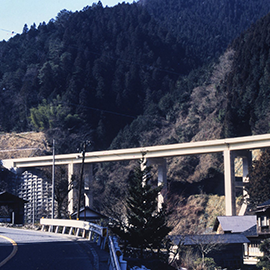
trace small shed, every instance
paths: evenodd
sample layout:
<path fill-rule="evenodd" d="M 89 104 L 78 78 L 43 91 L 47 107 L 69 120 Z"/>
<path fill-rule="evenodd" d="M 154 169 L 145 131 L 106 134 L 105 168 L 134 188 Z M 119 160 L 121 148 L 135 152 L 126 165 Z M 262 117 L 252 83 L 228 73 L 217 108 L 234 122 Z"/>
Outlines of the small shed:
<path fill-rule="evenodd" d="M 23 224 L 24 222 L 24 204 L 28 202 L 8 192 L 4 191 L 5 192 L 0 192 L 0 222 L 4 222 L 16 224 Z"/>
<path fill-rule="evenodd" d="M 103 219 L 108 219 L 108 217 L 94 210 L 89 207 L 84 207 L 80 209 L 79 219 L 82 220 L 92 222 L 97 222 Z M 74 219 L 76 219 L 77 215 L 77 211 L 70 216 Z"/>
<path fill-rule="evenodd" d="M 203 235 L 195 235 L 175 236 L 171 236 L 171 239 L 175 245 L 181 244 L 184 246 L 188 246 L 193 247 L 194 252 L 200 252 L 200 247 L 207 247 L 210 251 L 206 256 L 214 259 L 215 263 L 223 268 L 236 269 L 240 269 L 243 265 L 243 243 L 249 243 L 249 240 L 244 235 L 240 234 L 205 234 Z"/>

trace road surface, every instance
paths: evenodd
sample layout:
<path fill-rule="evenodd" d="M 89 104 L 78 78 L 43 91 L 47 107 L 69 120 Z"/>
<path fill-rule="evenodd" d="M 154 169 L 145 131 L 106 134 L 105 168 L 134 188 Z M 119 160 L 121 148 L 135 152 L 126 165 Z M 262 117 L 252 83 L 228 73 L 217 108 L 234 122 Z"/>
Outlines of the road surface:
<path fill-rule="evenodd" d="M 91 252 L 88 250 L 86 240 L 79 240 L 75 237 L 71 237 L 53 234 L 44 232 L 0 227 L 0 270 L 32 270 L 36 269 L 41 270 L 59 270 L 57 269 L 66 270 L 94 270 L 91 260 Z"/>

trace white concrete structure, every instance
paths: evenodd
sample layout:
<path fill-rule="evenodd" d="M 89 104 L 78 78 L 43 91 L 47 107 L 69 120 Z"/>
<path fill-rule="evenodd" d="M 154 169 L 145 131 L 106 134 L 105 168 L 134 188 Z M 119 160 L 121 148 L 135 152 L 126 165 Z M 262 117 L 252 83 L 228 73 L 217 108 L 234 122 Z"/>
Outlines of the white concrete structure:
<path fill-rule="evenodd" d="M 143 153 L 148 160 L 159 158 L 158 159 L 160 170 L 158 183 L 162 183 L 166 178 L 166 167 L 165 158 L 168 157 L 198 154 L 202 154 L 222 152 L 224 157 L 225 193 L 226 215 L 236 215 L 235 196 L 234 162 L 234 158 L 238 151 L 243 150 L 259 149 L 267 147 L 270 147 L 270 134 L 261 135 L 233 138 L 186 143 L 176 144 L 144 147 L 125 149 L 104 151 L 92 152 L 87 152 L 85 155 L 85 163 L 105 162 L 114 161 L 131 160 L 140 159 Z M 1 161 L 6 168 L 24 168 L 40 166 L 51 166 L 53 158 L 52 156 L 43 156 L 37 157 L 3 160 Z M 69 176 L 71 177 L 74 164 L 82 163 L 82 158 L 81 154 L 75 153 L 74 154 L 58 155 L 55 156 L 55 165 L 59 165 L 68 164 L 69 172 Z M 73 209 L 72 201 L 71 203 L 69 209 Z M 89 205 L 92 199 L 89 198 Z"/>
<path fill-rule="evenodd" d="M 41 218 L 40 221 L 40 225 L 42 225 L 42 231 L 46 231 L 46 226 L 49 232 L 59 233 L 61 231 L 62 234 L 76 235 L 77 237 L 81 234 L 83 238 L 85 238 L 88 231 L 89 235 L 88 233 L 88 239 L 91 240 L 97 241 L 97 244 L 103 249 L 105 248 L 105 244 L 108 236 L 108 227 L 103 227 L 96 224 L 85 221 L 76 220 L 60 219 L 51 219 Z"/>
<path fill-rule="evenodd" d="M 34 172 L 24 171 L 21 176 L 21 181 L 18 188 L 19 189 L 18 196 L 24 200 L 29 201 L 25 204 L 24 211 L 24 217 L 25 223 L 34 223 L 39 221 L 42 216 L 51 216 L 52 195 L 51 197 L 52 190 L 52 186 L 45 180 L 33 173 Z"/>

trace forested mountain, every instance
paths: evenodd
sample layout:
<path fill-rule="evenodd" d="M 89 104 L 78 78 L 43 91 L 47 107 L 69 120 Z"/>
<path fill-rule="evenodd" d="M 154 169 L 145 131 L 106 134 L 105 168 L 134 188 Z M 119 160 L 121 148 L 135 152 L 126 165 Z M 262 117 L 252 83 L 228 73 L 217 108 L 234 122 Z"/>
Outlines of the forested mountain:
<path fill-rule="evenodd" d="M 269 31 L 270 25 L 270 14 L 260 20 L 247 31 L 241 34 L 239 38 L 234 41 L 231 47 L 235 52 L 234 60 L 231 73 L 228 76 L 225 83 L 221 86 L 221 91 L 227 93 L 227 104 L 226 113 L 224 121 L 227 136 L 237 136 L 251 134 L 260 134 L 269 133 L 270 112 L 269 108 L 270 96 L 270 56 L 269 52 L 270 44 L 270 35 Z"/>
<path fill-rule="evenodd" d="M 198 81 L 197 86 L 190 90 L 188 97 L 182 99 L 181 103 L 170 103 L 164 122 L 159 126 L 157 122 L 152 122 L 152 128 L 147 129 L 150 122 L 146 115 L 136 119 L 132 124 L 124 129 L 115 139 L 113 144 L 124 146 L 131 144 L 136 141 L 142 145 L 150 145 L 152 141 L 158 144 L 165 144 L 174 142 L 195 141 L 206 140 L 227 137 L 269 133 L 269 101 L 270 57 L 269 53 L 270 43 L 269 33 L 270 23 L 270 14 L 268 14 L 233 41 L 215 64 L 208 70 L 204 69 L 200 74 L 203 82 Z M 194 228 L 211 221 L 211 213 L 215 216 L 225 214 L 221 211 L 213 213 L 205 212 L 211 201 L 207 194 L 224 194 L 223 185 L 223 156 L 218 154 L 204 155 L 172 158 L 167 160 L 168 164 L 169 202 L 170 206 L 175 211 L 172 220 L 175 229 L 173 233 L 194 232 Z M 100 170 L 98 175 L 99 183 L 97 183 L 99 193 L 104 201 L 109 194 L 116 194 L 115 201 L 120 204 L 117 197 L 125 196 L 124 189 L 126 176 L 131 166 L 124 168 L 123 164 L 115 164 L 112 170 Z M 187 82 L 196 73 L 192 73 L 177 82 L 181 87 L 185 87 Z M 160 100 L 159 106 L 167 101 L 168 95 Z M 216 209 L 222 204 L 219 200 L 217 205 L 212 207 Z M 128 138 L 123 144 L 120 138 Z M 142 123 L 149 121 L 144 127 Z M 192 194 L 202 194 L 193 197 Z"/>
<path fill-rule="evenodd" d="M 69 133 L 82 133 L 82 129 L 93 130 L 92 135 L 96 148 L 108 147 L 110 142 L 120 129 L 141 113 L 153 102 L 157 102 L 164 94 L 172 89 L 176 80 L 180 74 L 185 74 L 192 69 L 192 58 L 185 57 L 185 50 L 179 46 L 173 37 L 168 39 L 166 30 L 159 26 L 144 8 L 138 5 L 119 5 L 113 8 L 105 8 L 99 3 L 80 12 L 72 13 L 65 11 L 60 12 L 55 21 L 51 21 L 48 25 L 42 23 L 37 29 L 34 25 L 29 29 L 25 26 L 23 34 L 15 37 L 9 41 L 0 43 L 1 63 L 0 69 L 1 81 L 1 127 L 3 131 L 17 130 L 21 131 L 34 128 L 46 130 L 53 129 L 69 130 Z M 54 108 L 54 112 L 50 114 L 50 108 Z"/>
<path fill-rule="evenodd" d="M 191 0 L 143 0 L 132 4 L 120 4 L 111 8 L 104 8 L 100 2 L 75 13 L 64 10 L 47 24 L 24 26 L 22 34 L 0 43 L 0 132 L 41 130 L 45 132 L 49 141 L 56 139 L 56 153 L 68 153 L 77 151 L 79 144 L 85 139 L 91 140 L 93 150 L 175 143 L 265 133 L 269 132 L 269 87 L 270 77 L 269 42 L 270 14 L 266 15 L 270 10 L 270 2 L 260 0 Z M 183 190 L 193 190 L 204 192 L 223 193 L 208 186 L 209 180 L 222 181 L 222 155 L 201 155 L 168 159 L 169 200 L 175 209 L 182 203 L 177 192 L 185 196 Z M 96 164 L 94 188 L 95 196 L 95 207 L 100 210 L 103 206 L 100 202 L 107 203 L 117 208 L 119 203 L 126 194 L 126 179 L 131 167 L 124 162 L 120 164 Z M 199 182 L 198 186 L 187 187 L 195 182 Z"/>
<path fill-rule="evenodd" d="M 186 0 L 168 0 L 164 1 L 156 0 L 141 0 L 141 2 L 156 19 L 170 31 L 170 34 L 176 37 L 178 42 L 184 47 L 189 47 L 192 52 L 192 56 L 196 55 L 200 63 L 204 63 L 220 55 L 227 47 L 243 30 L 248 28 L 253 23 L 268 13 L 270 9 L 270 4 L 262 0 L 255 1 L 235 0 L 206 0 L 202 1 Z"/>
<path fill-rule="evenodd" d="M 186 103 L 194 86 L 205 79 L 204 70 L 195 71 L 224 50 L 228 42 L 241 33 L 247 26 L 270 10 L 270 4 L 266 1 L 177 1 L 148 0 L 132 4 L 120 4 L 112 8 L 104 8 L 100 2 L 75 13 L 64 10 L 47 24 L 24 26 L 22 34 L 0 44 L 0 131 L 5 132 L 13 131 L 44 130 L 50 138 L 60 139 L 57 151 L 62 153 L 75 151 L 80 141 L 85 138 L 92 139 L 94 149 L 107 149 L 118 132 L 122 129 L 120 144 L 117 138 L 111 147 L 136 146 L 140 144 L 139 131 L 146 129 L 160 128 L 164 122 L 167 126 L 176 121 L 176 112 L 180 109 L 187 110 Z M 123 138 L 124 135 L 129 136 L 123 127 L 131 123 L 136 132 L 129 138 Z M 185 136 L 184 140 L 191 139 L 191 134 Z"/>

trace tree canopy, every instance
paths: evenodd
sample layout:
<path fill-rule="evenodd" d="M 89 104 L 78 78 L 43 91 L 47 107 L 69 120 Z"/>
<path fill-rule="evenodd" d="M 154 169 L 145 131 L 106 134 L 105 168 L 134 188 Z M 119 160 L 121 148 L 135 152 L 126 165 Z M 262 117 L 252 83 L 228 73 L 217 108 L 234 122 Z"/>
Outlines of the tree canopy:
<path fill-rule="evenodd" d="M 129 178 L 128 195 L 126 201 L 126 221 L 117 221 L 111 229 L 129 243 L 130 246 L 140 248 L 142 256 L 143 250 L 147 248 L 153 249 L 160 248 L 162 244 L 162 240 L 165 238 L 171 229 L 167 226 L 167 213 L 165 204 L 161 209 L 156 208 L 158 207 L 157 201 L 159 192 L 161 191 L 162 186 L 154 188 L 151 184 L 152 177 L 150 173 L 150 167 L 141 168 L 141 165 L 145 165 L 145 160 L 143 159 L 137 167 L 130 174 Z"/>
<path fill-rule="evenodd" d="M 254 206 L 257 206 L 262 203 L 269 200 L 270 198 L 270 149 L 266 149 L 268 150 L 263 151 L 261 155 L 258 160 L 253 161 L 252 167 L 250 168 L 249 173 L 249 181 L 246 186 L 245 188 L 249 196 L 248 199 L 249 203 Z"/>
<path fill-rule="evenodd" d="M 260 245 L 259 247 L 261 252 L 265 253 L 264 254 L 263 256 L 259 258 L 259 261 L 256 266 L 259 269 L 266 270 L 264 269 L 269 269 L 270 265 L 270 239 L 265 239 Z"/>
<path fill-rule="evenodd" d="M 210 62 L 224 51 L 230 41 L 238 35 L 252 23 L 270 11 L 270 3 L 261 0 L 219 1 L 208 0 L 202 1 L 148 0 L 130 4 L 120 4 L 112 8 L 103 7 L 101 3 L 85 7 L 82 11 L 74 12 L 63 10 L 47 24 L 24 26 L 22 34 L 15 36 L 8 41 L 0 42 L 0 97 L 1 101 L 0 112 L 0 131 L 5 132 L 15 131 L 19 132 L 42 128 L 46 133 L 58 121 L 48 122 L 48 109 L 44 108 L 57 101 L 61 105 L 61 118 L 66 122 L 79 123 L 76 129 L 67 124 L 61 125 L 61 129 L 69 130 L 65 133 L 68 138 L 79 136 L 73 135 L 85 130 L 82 126 L 92 130 L 91 138 L 95 143 L 94 148 L 98 150 L 107 148 L 121 129 L 123 135 L 130 136 L 124 129 L 140 115 L 157 118 L 157 122 L 165 118 L 175 122 L 176 108 L 180 103 L 182 108 L 187 109 L 186 103 L 189 99 L 192 88 L 198 85 L 198 74 L 202 75 L 203 71 L 194 71 L 199 67 Z M 148 128 L 157 126 L 155 122 L 145 121 Z M 267 87 L 267 76 L 260 82 L 263 87 Z M 138 146 L 137 133 L 133 142 Z M 37 119 L 46 115 L 47 121 Z M 64 148 L 58 149 L 63 153 L 68 150 Z M 58 106 L 56 113 L 60 113 Z"/>

